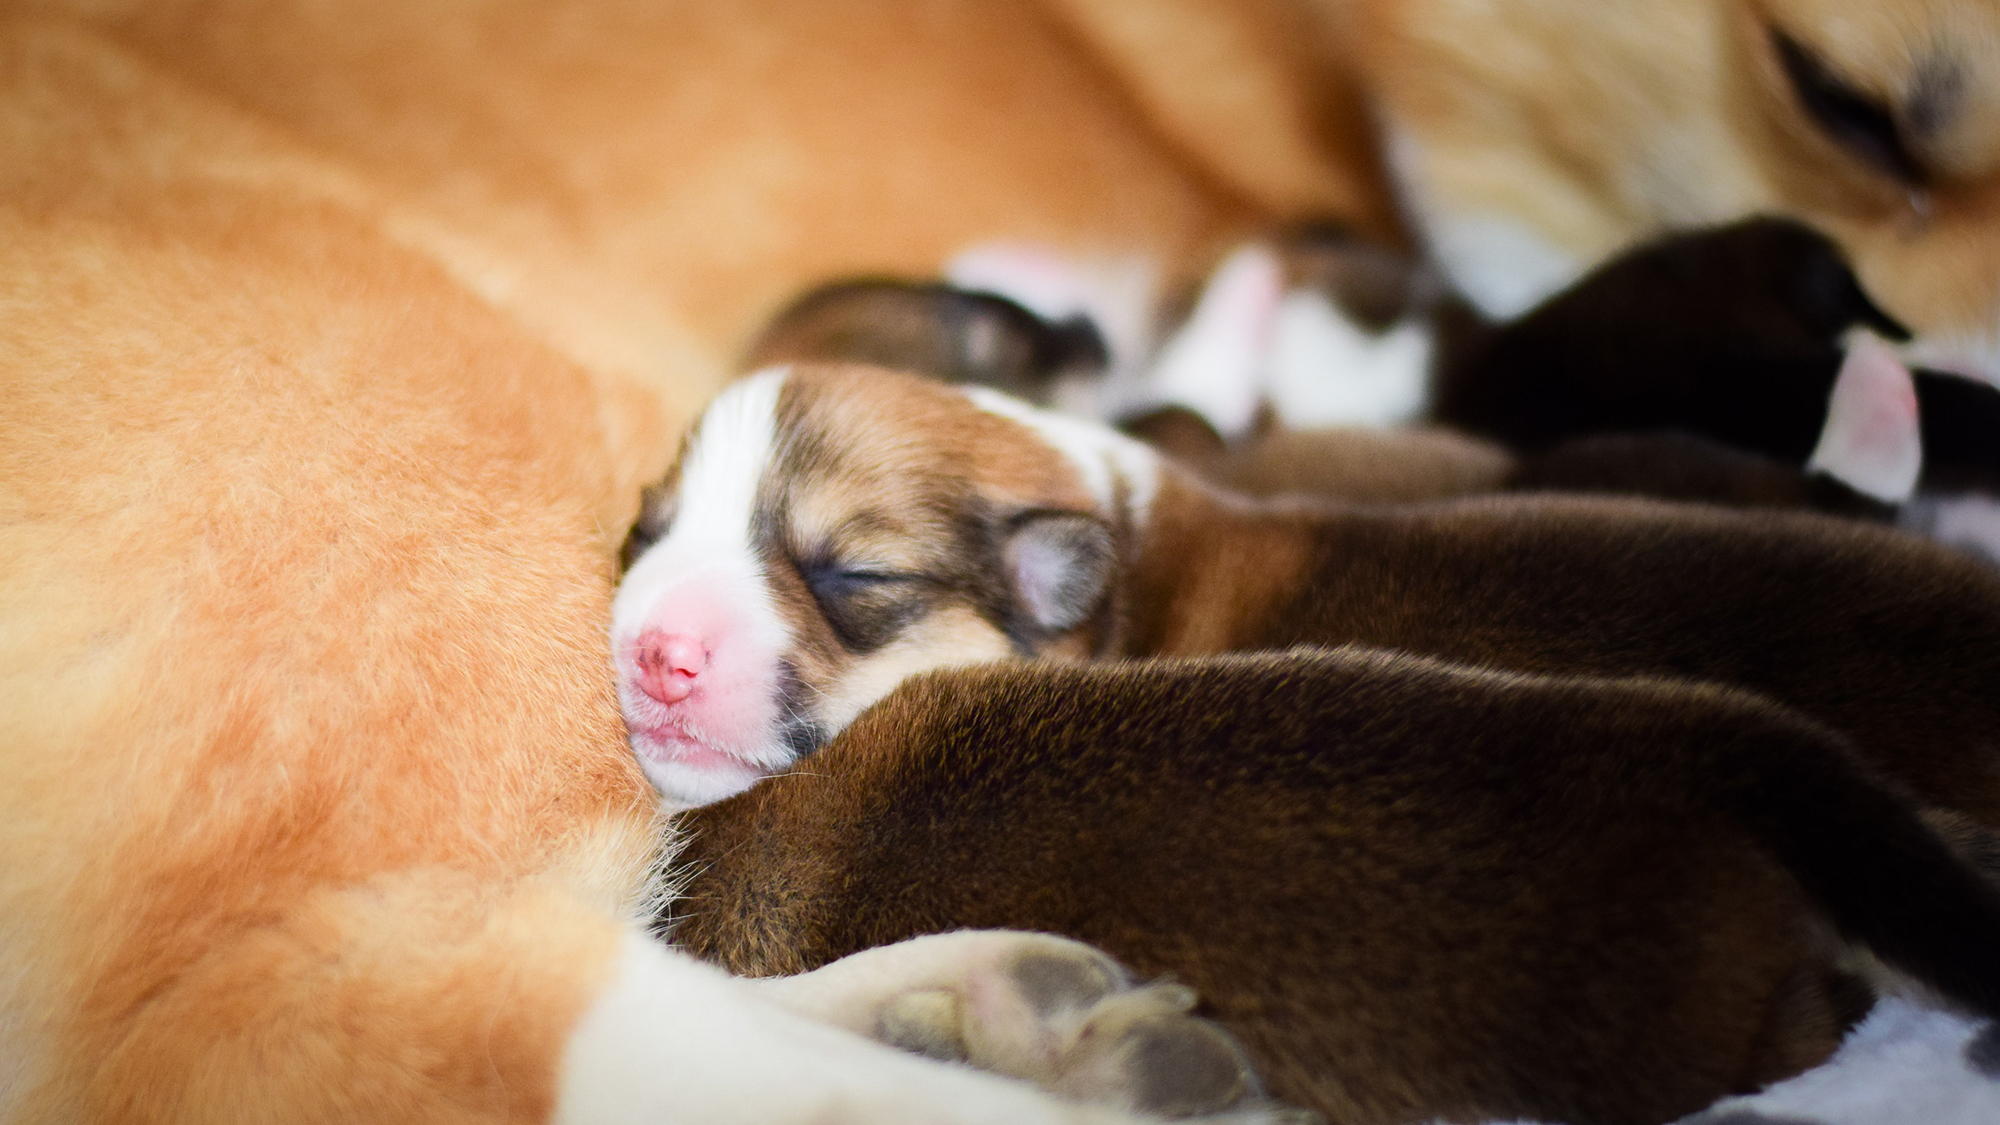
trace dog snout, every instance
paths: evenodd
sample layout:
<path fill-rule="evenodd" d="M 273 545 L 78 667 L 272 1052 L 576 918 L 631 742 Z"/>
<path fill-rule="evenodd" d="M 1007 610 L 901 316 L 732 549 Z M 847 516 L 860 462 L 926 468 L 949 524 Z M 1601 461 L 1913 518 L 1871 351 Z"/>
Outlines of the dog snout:
<path fill-rule="evenodd" d="M 649 631 L 638 638 L 634 652 L 637 685 L 646 695 L 663 704 L 672 705 L 685 700 L 692 692 L 699 677 L 708 665 L 708 650 L 701 638 L 684 632 Z"/>

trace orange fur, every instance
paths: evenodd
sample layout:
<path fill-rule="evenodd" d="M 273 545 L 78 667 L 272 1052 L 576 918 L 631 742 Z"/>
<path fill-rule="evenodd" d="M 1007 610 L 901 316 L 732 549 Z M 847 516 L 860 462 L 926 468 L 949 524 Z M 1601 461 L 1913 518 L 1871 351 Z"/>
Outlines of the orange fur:
<path fill-rule="evenodd" d="M 1919 333 L 1916 357 L 2000 382 L 2000 62 L 2000 5 L 1988 0 L 1686 0 L 1587 5 L 1553 0 L 1471 5 L 1444 0 L 1351 0 L 1357 14 L 1353 50 L 1392 131 L 1407 139 L 1403 184 L 1433 242 L 1463 275 L 1522 268 L 1495 255 L 1455 251 L 1453 220 L 1501 220 L 1569 260 L 1575 272 L 1659 231 L 1767 212 L 1796 216 L 1828 232 L 1846 251 L 1873 298 Z M 1922 185 L 1903 183 L 1837 142 L 1808 112 L 1772 47 L 1773 30 L 1804 44 L 1847 89 L 1884 107 L 1926 175 Z"/>
<path fill-rule="evenodd" d="M 615 710 L 604 643 L 613 553 L 678 423 L 720 378 L 741 335 L 806 277 L 866 266 L 920 269 L 981 236 L 1087 239 L 1198 260 L 1244 212 L 1157 138 L 1055 26 L 1008 20 L 998 8 L 939 9 L 913 24 L 906 6 L 833 17 L 816 4 L 768 5 L 793 42 L 845 48 L 779 52 L 704 8 L 492 4 L 445 18 L 397 5 L 315 10 L 51 4 L 0 25 L 0 256 L 9 314 L 0 326 L 0 573 L 0 745 L 9 779 L 0 814 L 0 1118 L 15 1120 L 537 1120 L 548 1116 L 565 1037 L 607 978 L 659 832 Z M 978 138 L 917 92 L 938 86 L 1007 110 Z M 906 162 L 884 162 L 868 142 L 885 128 L 916 142 Z M 1020 45 L 968 70 L 962 57 L 996 41 Z M 849 83 L 856 50 L 868 53 L 872 86 Z M 853 115 L 821 112 L 829 89 L 845 90 Z"/>
<path fill-rule="evenodd" d="M 0 330 L 4 596 L 5 794 L 0 796 L 2 1053 L 22 1069 L 0 1106 L 12 1119 L 233 1120 L 308 1119 L 534 1119 L 547 1110 L 560 1038 L 609 968 L 617 906 L 641 882 L 652 804 L 627 754 L 602 665 L 612 478 L 588 376 L 383 235 L 381 217 L 268 134 L 64 30 L 15 26 L 4 39 L 9 170 L 0 237 L 9 314 Z"/>

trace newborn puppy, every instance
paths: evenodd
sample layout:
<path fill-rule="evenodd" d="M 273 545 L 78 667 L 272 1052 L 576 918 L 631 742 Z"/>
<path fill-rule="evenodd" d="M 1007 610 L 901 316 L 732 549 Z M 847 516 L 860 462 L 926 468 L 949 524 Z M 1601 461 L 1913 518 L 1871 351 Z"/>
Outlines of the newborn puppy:
<path fill-rule="evenodd" d="M 2000 898 L 1878 786 L 1838 737 L 1784 709 L 1740 693 L 1665 681 L 1535 677 L 1470 670 L 1404 655 L 1353 649 L 1170 661 L 997 665 L 922 676 L 889 694 L 805 768 L 686 817 L 684 917 L 661 925 L 673 942 L 748 975 L 796 972 L 880 943 L 958 927 L 1008 925 L 1093 941 L 1143 973 L 1167 973 L 1199 989 L 1214 1017 L 1246 1045 L 1277 1096 L 1343 1125 L 1522 1118 L 1580 1124 L 1666 1121 L 1818 1063 L 1869 1003 L 1868 989 L 1844 971 L 1835 930 L 1983 1013 L 2000 1001 Z M 1229 1085 L 1235 1070 L 1200 1056 L 1170 1060 L 1190 1086 Z M 1089 982 L 1051 976 L 1048 1004 L 1088 1001 Z"/>
<path fill-rule="evenodd" d="M 1899 342 L 1909 333 L 1867 298 L 1834 244 L 1798 222 L 1755 218 L 1721 228 L 1658 240 L 1614 259 L 1526 315 L 1485 332 L 1469 328 L 1446 351 L 1434 383 L 1433 417 L 1529 452 L 1592 433 L 1675 429 L 1804 466 L 1822 444 L 1847 332 L 1858 327 Z M 1924 490 L 2000 489 L 2000 390 L 1962 378 L 1920 370 L 1911 373 L 1914 416 L 1921 438 Z"/>
<path fill-rule="evenodd" d="M 808 754 L 901 680 L 928 668 L 1006 657 L 1192 654 L 1354 641 L 1530 672 L 1699 677 L 1747 687 L 1794 706 L 1851 737 L 1869 761 L 1931 803 L 1999 825 L 2000 576 L 1946 549 L 1868 525 L 1809 516 L 1570 497 L 1499 497 L 1398 507 L 1255 501 L 1215 489 L 1133 439 L 1000 396 L 865 367 L 803 367 L 762 372 L 727 388 L 700 420 L 676 468 L 648 502 L 614 609 L 612 644 L 631 741 L 651 779 L 671 800 L 698 803 L 725 797 Z"/>
<path fill-rule="evenodd" d="M 1435 284 L 1418 263 L 1351 240 L 1293 235 L 1265 256 L 1287 264 L 1290 289 L 1241 277 L 1234 258 L 1216 271 L 1201 304 L 1244 310 L 1232 321 L 1206 325 L 1193 317 L 1176 330 L 1169 348 L 1209 355 L 1229 339 L 1262 352 L 1254 359 L 1160 379 L 1163 411 L 1132 421 L 1131 428 L 1236 488 L 1272 475 L 1242 469 L 1245 460 L 1281 458 L 1300 464 L 1282 475 L 1319 494 L 1341 494 L 1338 476 L 1316 482 L 1296 446 L 1266 452 L 1267 437 L 1241 427 L 1258 397 L 1285 430 L 1419 418 L 1430 398 L 1429 418 L 1502 443 L 1524 457 L 1520 474 L 1500 487 L 1615 491 L 1758 506 L 1803 506 L 1888 519 L 1920 484 L 1929 494 L 2000 485 L 2000 390 L 1908 368 L 1875 338 L 1847 336 L 1857 326 L 1902 339 L 1904 330 L 1870 303 L 1832 244 L 1801 225 L 1777 220 L 1757 220 L 1645 246 L 1609 264 L 1520 320 L 1491 326 Z"/>
<path fill-rule="evenodd" d="M 1611 433 L 1571 439 L 1539 452 L 1519 456 L 1499 486 L 1506 491 L 1588 493 L 1647 497 L 1740 507 L 1806 509 L 1881 523 L 1898 522 L 1901 508 L 1861 493 L 1833 476 L 1681 431 L 1670 430 L 1639 433 Z"/>
<path fill-rule="evenodd" d="M 1102 377 L 1109 359 L 1104 341 L 1090 321 L 1079 317 L 1052 324 L 1003 295 L 967 291 L 942 283 L 924 283 L 879 279 L 859 279 L 830 284 L 809 292 L 778 314 L 746 354 L 745 369 L 756 369 L 782 362 L 821 360 L 860 362 L 924 373 L 948 382 L 986 385 L 1030 401 L 1046 405 L 1056 385 L 1063 379 Z"/>
<path fill-rule="evenodd" d="M 1129 414 L 1122 427 L 1229 488 L 1262 495 L 1290 492 L 1359 500 L 1427 499 L 1505 489 L 1626 493 L 1750 506 L 1807 507 L 1886 520 L 1896 509 L 1799 465 L 1679 431 L 1574 437 L 1514 460 L 1502 446 L 1438 428 L 1303 427 L 1275 422 L 1318 385 L 1332 386 L 1368 377 L 1349 370 L 1312 370 L 1367 362 L 1366 347 L 1349 356 L 1291 356 L 1289 340 L 1312 327 L 1293 323 L 1305 308 L 1276 311 L 1262 421 L 1236 441 L 1225 441 L 1198 407 L 1171 404 Z M 1104 378 L 1104 342 L 1082 316 L 1053 324 L 1006 298 L 935 284 L 857 280 L 816 289 L 778 315 L 749 355 L 751 367 L 782 361 L 868 362 L 955 382 L 987 385 L 1047 406 L 1061 380 Z M 1283 275 L 1266 279 L 1264 297 L 1208 301 L 1224 309 L 1275 298 L 1281 284 L 1322 297 L 1360 343 L 1408 331 L 1417 320 L 1443 337 L 1446 381 L 1470 379 L 1463 353 L 1490 330 L 1454 303 L 1409 259 L 1334 232 L 1304 232 L 1281 240 L 1264 266 Z M 1570 299 L 1575 308 L 1557 326 L 1590 337 L 1592 311 L 1608 302 Z M 1916 422 L 1885 437 L 1919 458 Z M 1227 371 L 1205 371 L 1181 380 L 1226 381 Z M 1811 345 L 1838 366 L 1839 356 L 1817 337 Z M 1823 419 L 1825 394 L 1803 408 Z M 1858 296 L 1830 249 L 1825 258 Z M 1531 322 L 1523 331 L 1563 340 Z M 1520 350 L 1499 347 L 1494 354 L 1521 360 Z M 1253 331 L 1235 347 L 1256 350 Z M 1230 342 L 1192 349 L 1205 356 Z"/>

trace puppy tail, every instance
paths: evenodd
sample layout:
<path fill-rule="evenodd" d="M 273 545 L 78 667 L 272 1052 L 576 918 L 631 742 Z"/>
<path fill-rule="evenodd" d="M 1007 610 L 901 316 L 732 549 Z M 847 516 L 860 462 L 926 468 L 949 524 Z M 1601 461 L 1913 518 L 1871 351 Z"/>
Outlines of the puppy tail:
<path fill-rule="evenodd" d="M 1736 770 L 1723 767 L 1717 793 L 1725 809 L 1768 847 L 1824 910 L 1845 938 L 1867 946 L 1885 961 L 1949 998 L 1990 1016 L 2000 1016 L 2000 890 L 1949 848 L 1891 788 L 1875 777 L 1834 737 L 1823 740 L 1785 740 L 1791 751 Z"/>

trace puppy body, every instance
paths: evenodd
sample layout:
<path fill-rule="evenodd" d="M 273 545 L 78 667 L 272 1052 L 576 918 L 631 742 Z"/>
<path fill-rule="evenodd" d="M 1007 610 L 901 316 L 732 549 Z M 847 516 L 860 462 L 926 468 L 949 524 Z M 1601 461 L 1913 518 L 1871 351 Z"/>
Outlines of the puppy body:
<path fill-rule="evenodd" d="M 1665 1121 L 1817 1062 L 1859 1011 L 1814 917 L 1884 919 L 1917 947 L 1948 934 L 1944 956 L 1988 986 L 1994 894 L 1876 787 L 1836 738 L 1778 707 L 1738 694 L 1659 681 L 1558 679 L 1477 672 L 1412 657 L 1353 650 L 1187 661 L 993 666 L 918 677 L 863 715 L 810 766 L 691 815 L 687 906 L 668 931 L 683 946 L 744 972 L 792 972 L 879 942 L 964 925 L 1029 926 L 1088 938 L 1140 966 L 1199 986 L 1217 1020 L 1241 1035 L 1278 1094 L 1343 1123 L 1520 1118 L 1584 1123 Z M 1915 915 L 1956 900 L 1972 910 L 1965 919 L 1921 923 Z"/>
<path fill-rule="evenodd" d="M 2000 720 L 1988 687 L 2000 673 L 2000 580 L 1971 559 L 1887 531 L 1822 518 L 1570 497 L 1493 497 L 1398 508 L 1247 499 L 1211 488 L 1133 439 L 980 391 L 964 392 L 905 375 L 859 368 L 804 368 L 760 374 L 717 401 L 644 527 L 665 537 L 628 572 L 613 624 L 630 725 L 670 733 L 659 762 L 677 761 L 677 739 L 746 756 L 732 786 L 793 759 L 914 670 L 1001 655 L 1158 655 L 1362 642 L 1528 672 L 1693 676 L 1753 688 L 1850 735 L 1870 761 L 1932 802 L 2000 824 L 2000 783 L 1992 741 Z M 748 730 L 740 744 L 700 739 L 704 714 L 732 693 L 763 700 L 785 740 Z M 666 692 L 645 670 L 665 638 L 677 636 L 711 657 Z M 725 561 L 746 576 L 741 588 L 694 602 L 672 592 L 679 574 Z M 725 466 L 705 450 L 745 446 L 729 436 L 750 425 L 761 435 L 762 460 Z M 690 800 L 712 799 L 723 791 L 668 789 Z M 743 647 L 750 635 L 774 638 L 762 651 Z"/>
<path fill-rule="evenodd" d="M 1128 580 L 1125 652 L 1186 653 L 1277 647 L 1306 642 L 1357 641 L 1522 671 L 1683 675 L 1748 687 L 1800 708 L 1851 736 L 1870 759 L 1936 804 L 1973 810 L 1987 823 L 2000 823 L 2000 777 L 1988 684 L 2000 670 L 2000 589 L 1982 564 L 1889 533 L 1809 517 L 1562 497 L 1486 498 L 1407 508 L 1334 510 L 1222 502 L 1169 473 Z"/>
<path fill-rule="evenodd" d="M 1859 324 L 1899 340 L 1908 334 L 1867 301 L 1831 243 L 1797 224 L 1765 219 L 1659 241 L 1624 254 L 1526 316 L 1497 327 L 1438 294 L 1411 260 L 1337 234 L 1303 234 L 1236 254 L 1215 273 L 1195 311 L 1172 333 L 1139 386 L 1115 386 L 1096 363 L 1097 399 L 1129 399 L 1120 425 L 1226 487 L 1255 494 L 1300 493 L 1363 501 L 1427 499 L 1504 489 L 1606 492 L 1751 506 L 1802 507 L 1885 520 L 1920 486 L 1927 498 L 2000 481 L 1989 433 L 2000 427 L 2000 391 L 1960 378 L 1904 368 L 1876 339 L 1841 340 Z M 1071 339 L 1088 337 L 1089 318 L 1054 324 L 990 294 L 929 285 L 858 281 L 817 289 L 778 317 L 750 357 L 751 366 L 772 360 L 868 363 L 985 385 L 1049 406 L 1051 385 L 1079 372 Z M 1402 356 L 1434 390 L 1434 419 L 1506 444 L 1521 456 L 1439 429 L 1361 426 L 1362 399 L 1390 392 L 1399 378 L 1369 369 L 1364 354 L 1410 332 L 1437 345 Z M 1349 426 L 1313 426 L 1309 412 L 1327 406 Z M 1302 406 L 1308 384 L 1339 402 Z M 1198 376 L 1182 370 L 1188 356 L 1204 357 Z"/>

